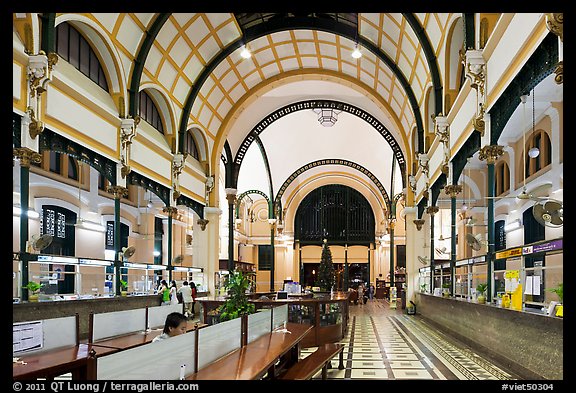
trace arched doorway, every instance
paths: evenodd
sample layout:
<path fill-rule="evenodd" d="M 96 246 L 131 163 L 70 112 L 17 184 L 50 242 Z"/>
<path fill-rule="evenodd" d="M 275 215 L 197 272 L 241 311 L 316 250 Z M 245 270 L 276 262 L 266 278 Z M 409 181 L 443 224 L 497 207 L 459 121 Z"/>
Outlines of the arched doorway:
<path fill-rule="evenodd" d="M 303 250 L 307 249 L 306 258 L 300 259 L 300 281 L 303 286 L 315 286 L 316 274 L 320 261 L 320 248 L 325 238 L 332 251 L 334 267 L 337 273 L 336 284 L 339 290 L 355 287 L 361 282 L 370 283 L 370 249 L 375 240 L 375 217 L 369 202 L 360 192 L 348 186 L 331 184 L 319 187 L 306 196 L 298 207 L 295 217 L 294 233 L 295 241 L 299 241 L 300 246 Z M 354 258 L 349 258 L 348 251 L 350 246 L 362 246 L 365 251 L 355 252 Z M 339 248 L 341 252 L 337 252 L 334 248 Z"/>

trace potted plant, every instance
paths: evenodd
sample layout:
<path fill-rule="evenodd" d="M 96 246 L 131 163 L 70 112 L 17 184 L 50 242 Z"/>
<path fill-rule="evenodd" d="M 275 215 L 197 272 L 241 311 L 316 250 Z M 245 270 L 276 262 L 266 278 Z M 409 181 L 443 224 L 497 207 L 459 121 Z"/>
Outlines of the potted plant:
<path fill-rule="evenodd" d="M 246 294 L 249 290 L 251 284 L 249 278 L 240 271 L 235 271 L 229 274 L 224 285 L 228 294 L 227 298 L 224 303 L 217 309 L 219 314 L 219 321 L 224 321 L 234 319 L 244 315 L 255 313 L 255 305 L 248 302 L 248 297 Z"/>
<path fill-rule="evenodd" d="M 563 302 L 563 283 L 559 283 L 556 287 L 547 289 L 547 291 L 554 292 L 558 296 L 560 304 L 564 303 Z"/>
<path fill-rule="evenodd" d="M 548 288 L 547 291 L 554 292 L 558 296 L 559 300 L 559 304 L 556 305 L 553 310 L 549 310 L 549 315 L 563 316 L 563 283 L 559 283 L 556 287 L 552 288 Z"/>
<path fill-rule="evenodd" d="M 478 303 L 483 304 L 484 304 L 486 300 L 485 293 L 487 288 L 487 284 L 485 283 L 479 283 L 476 288 L 477 294 L 477 299 Z"/>
<path fill-rule="evenodd" d="M 426 290 L 427 284 L 423 283 L 425 284 L 421 284 L 420 287 L 420 292 L 422 293 L 426 293 Z"/>
<path fill-rule="evenodd" d="M 442 286 L 443 290 L 442 291 L 442 297 L 446 297 L 446 298 L 450 297 L 450 285 L 449 283 L 446 283 L 442 284 Z"/>
<path fill-rule="evenodd" d="M 26 286 L 21 287 L 24 289 L 28 289 L 30 293 L 29 292 L 28 301 L 31 302 L 37 302 L 38 300 L 39 292 L 42 287 L 42 285 L 34 281 L 29 281 Z"/>
<path fill-rule="evenodd" d="M 128 282 L 123 280 L 120 280 L 121 297 L 122 296 L 127 296 L 128 290 Z"/>

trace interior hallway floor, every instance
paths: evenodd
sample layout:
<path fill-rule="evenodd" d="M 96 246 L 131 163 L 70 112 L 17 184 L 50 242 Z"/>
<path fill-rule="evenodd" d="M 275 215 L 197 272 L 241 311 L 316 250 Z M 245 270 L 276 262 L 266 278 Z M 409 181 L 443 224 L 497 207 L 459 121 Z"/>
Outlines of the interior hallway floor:
<path fill-rule="evenodd" d="M 506 371 L 466 345 L 440 332 L 418 315 L 407 315 L 406 310 L 390 308 L 386 300 L 375 299 L 369 301 L 364 305 L 350 305 L 350 316 L 348 330 L 344 338 L 340 342 L 345 344 L 344 355 L 345 370 L 338 370 L 338 356 L 332 360 L 332 367 L 327 374 L 327 379 L 365 380 L 370 379 L 403 380 L 516 380 L 518 376 Z M 314 351 L 316 347 L 301 349 L 302 359 Z M 318 372 L 312 379 L 320 379 L 322 373 Z"/>

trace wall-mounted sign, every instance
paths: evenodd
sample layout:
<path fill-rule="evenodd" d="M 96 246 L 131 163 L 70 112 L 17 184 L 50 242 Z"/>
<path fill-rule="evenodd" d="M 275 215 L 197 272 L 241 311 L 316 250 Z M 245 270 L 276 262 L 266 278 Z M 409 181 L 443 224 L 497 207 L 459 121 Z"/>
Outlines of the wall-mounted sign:
<path fill-rule="evenodd" d="M 502 251 L 496 253 L 495 255 L 495 259 L 502 259 L 517 256 L 521 256 L 522 254 L 522 247 L 517 247 L 519 248 L 515 248 Z"/>
<path fill-rule="evenodd" d="M 552 241 L 530 246 L 526 246 L 522 248 L 522 255 L 528 255 L 534 253 L 545 252 L 559 250 L 563 249 L 563 239 L 558 239 Z"/>

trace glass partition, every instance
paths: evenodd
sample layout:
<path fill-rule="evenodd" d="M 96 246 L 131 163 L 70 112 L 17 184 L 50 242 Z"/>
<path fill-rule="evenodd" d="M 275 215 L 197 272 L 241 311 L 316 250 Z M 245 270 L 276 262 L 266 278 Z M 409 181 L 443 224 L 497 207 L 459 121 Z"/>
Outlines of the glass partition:
<path fill-rule="evenodd" d="M 319 303 L 320 321 L 320 326 L 326 326 L 340 324 L 342 323 L 342 307 L 340 303 Z"/>
<path fill-rule="evenodd" d="M 313 325 L 315 322 L 315 308 L 313 303 L 308 304 L 304 303 L 300 304 L 289 304 L 288 313 L 288 321 L 296 323 Z"/>

